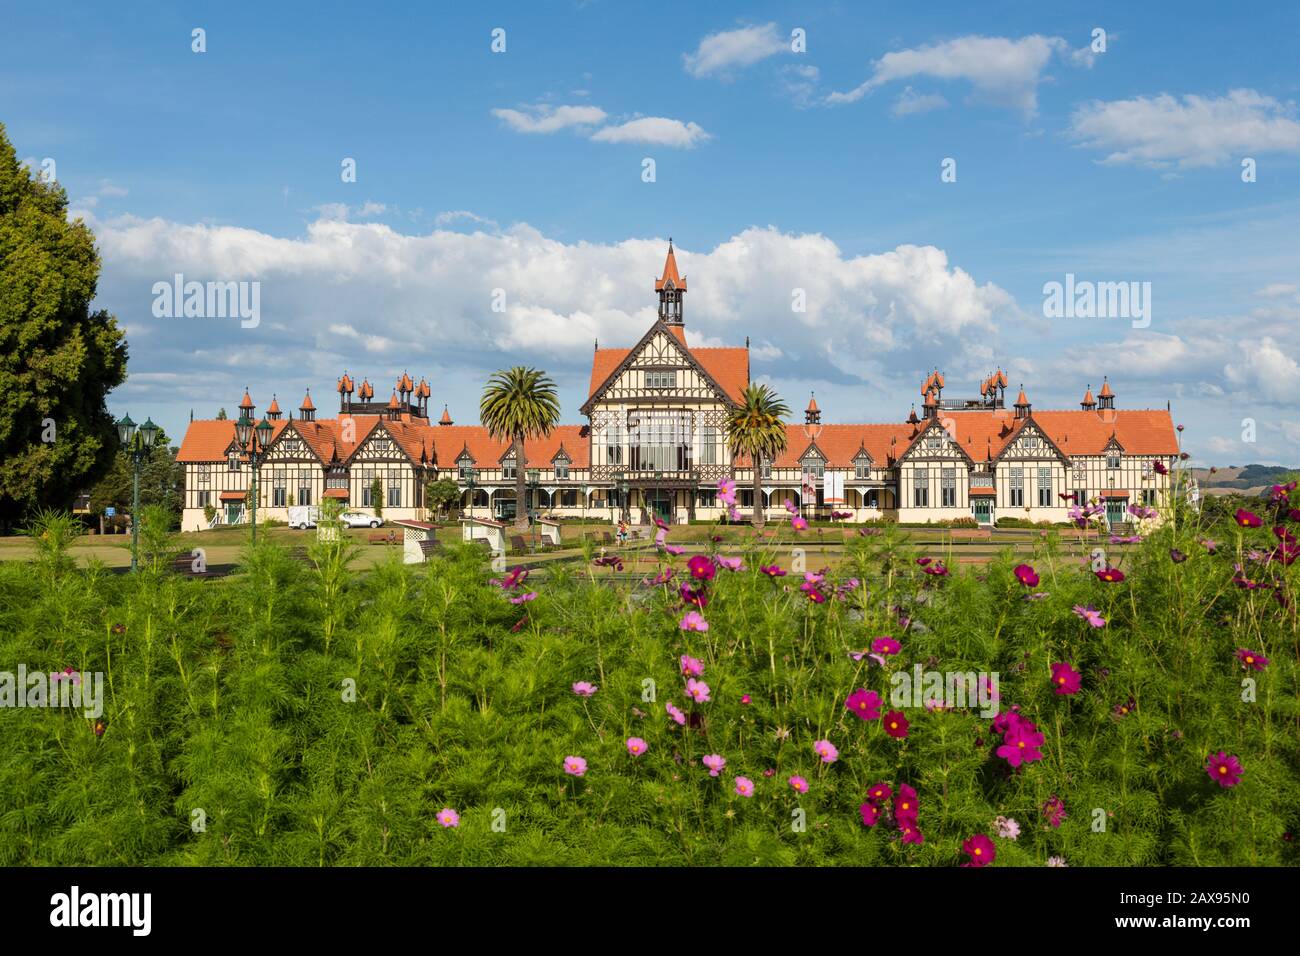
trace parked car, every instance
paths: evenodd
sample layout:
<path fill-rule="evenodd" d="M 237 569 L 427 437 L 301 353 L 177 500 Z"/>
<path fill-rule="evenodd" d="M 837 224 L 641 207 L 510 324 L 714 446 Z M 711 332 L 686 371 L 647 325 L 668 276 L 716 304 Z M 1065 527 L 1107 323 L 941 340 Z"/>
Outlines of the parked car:
<path fill-rule="evenodd" d="M 359 511 L 345 511 L 340 516 L 340 520 L 350 528 L 365 527 L 378 528 L 384 523 L 382 518 Z"/>
<path fill-rule="evenodd" d="M 296 506 L 288 508 L 288 528 L 293 529 L 305 529 L 315 527 L 320 517 L 319 508 L 312 506 Z"/>

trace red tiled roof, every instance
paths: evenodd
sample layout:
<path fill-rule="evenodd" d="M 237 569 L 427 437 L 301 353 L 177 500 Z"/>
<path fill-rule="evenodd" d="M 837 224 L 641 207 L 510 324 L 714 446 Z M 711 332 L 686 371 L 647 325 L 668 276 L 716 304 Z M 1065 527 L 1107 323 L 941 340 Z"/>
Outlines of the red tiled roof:
<path fill-rule="evenodd" d="M 1112 397 L 1114 394 L 1109 385 L 1108 381 L 1104 381 L 1103 386 L 1100 392 L 1100 397 Z"/>
<path fill-rule="evenodd" d="M 727 395 L 735 401 L 742 401 L 744 389 L 749 384 L 749 352 L 747 348 L 722 347 L 718 348 L 688 348 L 689 352 L 706 372 L 719 384 Z M 631 349 L 597 349 L 593 357 L 589 394 L 589 399 L 630 353 Z M 684 334 L 676 327 L 670 327 L 671 331 L 684 341 Z"/>
<path fill-rule="evenodd" d="M 1126 490 L 1121 490 L 1109 489 L 1100 493 L 1100 498 L 1128 498 L 1130 493 Z"/>
<path fill-rule="evenodd" d="M 222 491 L 219 496 L 219 500 L 226 501 L 242 501 L 246 496 L 246 492 L 234 491 Z"/>
<path fill-rule="evenodd" d="M 985 486 L 972 486 L 970 489 L 970 496 L 990 496 L 995 495 L 995 490 L 993 487 Z"/>
<path fill-rule="evenodd" d="M 685 291 L 687 287 L 686 283 L 679 274 L 671 239 L 662 275 L 655 283 L 655 290 L 660 292 L 670 281 L 675 288 Z"/>
<path fill-rule="evenodd" d="M 345 500 L 349 499 L 349 493 L 348 489 L 334 488 L 324 490 L 323 497 Z"/>
<path fill-rule="evenodd" d="M 452 425 L 453 421 L 449 413 L 449 408 L 445 404 L 444 411 L 440 419 L 440 425 Z"/>

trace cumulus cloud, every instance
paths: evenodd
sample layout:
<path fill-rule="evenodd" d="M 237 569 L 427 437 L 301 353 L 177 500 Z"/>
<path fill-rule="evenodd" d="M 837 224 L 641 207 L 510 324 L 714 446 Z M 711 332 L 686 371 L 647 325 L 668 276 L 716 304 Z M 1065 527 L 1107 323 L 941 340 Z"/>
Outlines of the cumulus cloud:
<path fill-rule="evenodd" d="M 714 33 L 703 38 L 694 52 L 682 55 L 686 71 L 697 78 L 719 75 L 725 76 L 738 69 L 750 66 L 787 49 L 787 42 L 780 34 L 774 22 Z"/>
<path fill-rule="evenodd" d="M 531 134 L 551 134 L 568 128 L 590 126 L 602 123 L 607 117 L 606 111 L 594 106 L 553 106 L 545 104 L 536 104 L 520 110 L 505 108 L 492 109 L 491 113 L 516 132 Z"/>
<path fill-rule="evenodd" d="M 1068 133 L 1084 147 L 1108 152 L 1101 162 L 1112 165 L 1128 164 L 1159 168 L 1190 168 L 1220 165 L 1256 153 L 1275 152 L 1300 153 L 1300 124 L 1294 117 L 1294 107 L 1250 89 L 1236 89 L 1221 97 L 1188 94 L 1181 97 L 1164 94 L 1112 101 L 1093 101 L 1075 109 Z"/>
<path fill-rule="evenodd" d="M 661 117 L 643 117 L 620 124 L 604 127 L 590 136 L 593 141 L 611 143 L 641 143 L 679 148 L 691 148 L 711 138 L 709 134 L 696 123 Z"/>
<path fill-rule="evenodd" d="M 1256 341 L 1244 341 L 1237 344 L 1234 358 L 1224 366 L 1225 377 L 1242 391 L 1270 401 L 1292 403 L 1296 400 L 1295 384 L 1300 381 L 1300 364 L 1269 336 Z"/>
<path fill-rule="evenodd" d="M 971 84 L 973 100 L 1020 111 L 1031 117 L 1037 110 L 1037 88 L 1053 54 L 1069 55 L 1069 45 L 1059 37 L 1047 37 L 1035 34 L 1016 39 L 1002 37 L 966 36 L 940 43 L 887 53 L 874 63 L 874 71 L 868 79 L 851 91 L 830 93 L 826 101 L 832 105 L 855 102 L 880 87 L 897 80 L 919 77 L 950 81 L 959 80 Z"/>
<path fill-rule="evenodd" d="M 907 86 L 900 95 L 896 101 L 892 111 L 895 116 L 903 116 L 927 112 L 948 107 L 948 102 L 942 95 L 917 93 L 911 86 Z"/>

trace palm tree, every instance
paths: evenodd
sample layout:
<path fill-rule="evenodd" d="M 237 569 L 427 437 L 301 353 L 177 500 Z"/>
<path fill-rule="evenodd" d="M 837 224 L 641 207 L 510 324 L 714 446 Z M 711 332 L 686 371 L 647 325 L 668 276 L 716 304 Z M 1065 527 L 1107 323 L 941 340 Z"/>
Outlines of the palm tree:
<path fill-rule="evenodd" d="M 787 446 L 784 418 L 791 411 L 768 385 L 751 384 L 746 387 L 740 404 L 733 408 L 727 423 L 728 441 L 733 455 L 747 455 L 753 468 L 754 526 L 760 529 L 764 524 L 761 491 L 761 473 L 763 460 L 774 460 Z"/>
<path fill-rule="evenodd" d="M 516 470 L 516 503 L 515 530 L 523 531 L 528 529 L 528 516 L 525 506 L 525 439 L 548 436 L 559 420 L 560 410 L 555 383 L 541 370 L 516 366 L 508 370 L 496 371 L 489 379 L 480 401 L 480 416 L 492 439 L 512 441 Z"/>

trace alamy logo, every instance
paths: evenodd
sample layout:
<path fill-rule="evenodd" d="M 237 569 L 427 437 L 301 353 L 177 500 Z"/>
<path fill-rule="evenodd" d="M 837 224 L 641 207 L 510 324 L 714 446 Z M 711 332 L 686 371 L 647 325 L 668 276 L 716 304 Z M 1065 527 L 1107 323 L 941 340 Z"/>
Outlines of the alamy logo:
<path fill-rule="evenodd" d="M 135 936 L 149 936 L 151 929 L 151 893 L 81 893 L 78 886 L 72 885 L 70 893 L 58 893 L 51 897 L 50 925 L 56 927 L 131 927 Z"/>
<path fill-rule="evenodd" d="M 176 273 L 172 283 L 160 281 L 153 284 L 151 291 L 155 297 L 152 308 L 153 315 L 158 318 L 240 318 L 242 328 L 256 328 L 260 322 L 260 281 L 210 281 L 205 283 L 185 280 L 183 274 Z"/>
<path fill-rule="evenodd" d="M 1148 328 L 1151 321 L 1152 293 L 1150 281 L 1095 282 L 1086 280 L 1076 281 L 1074 273 L 1066 273 L 1065 282 L 1050 281 L 1043 286 L 1043 315 L 1048 318 L 1131 318 L 1133 328 Z"/>
<path fill-rule="evenodd" d="M 21 708 L 83 708 L 86 718 L 102 717 L 104 675 L 100 672 L 76 672 L 69 669 L 62 672 L 28 672 L 25 665 L 19 665 L 17 673 L 5 671 L 0 673 L 0 707 Z"/>
<path fill-rule="evenodd" d="M 996 717 L 999 712 L 999 673 L 926 671 L 917 663 L 911 673 L 900 671 L 891 676 L 891 705 L 897 708 L 924 707 L 928 710 L 980 707 L 980 716 L 986 719 Z"/>

